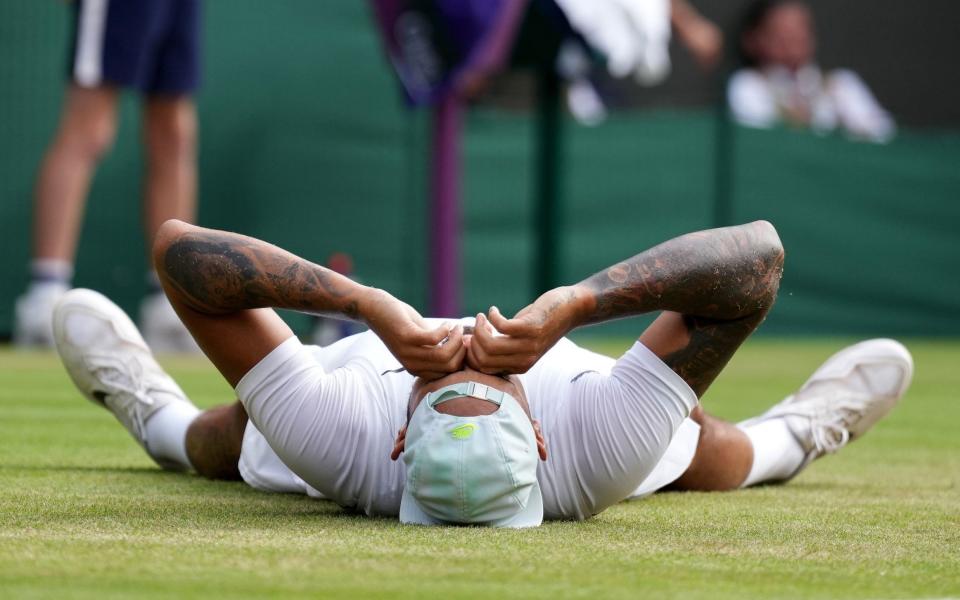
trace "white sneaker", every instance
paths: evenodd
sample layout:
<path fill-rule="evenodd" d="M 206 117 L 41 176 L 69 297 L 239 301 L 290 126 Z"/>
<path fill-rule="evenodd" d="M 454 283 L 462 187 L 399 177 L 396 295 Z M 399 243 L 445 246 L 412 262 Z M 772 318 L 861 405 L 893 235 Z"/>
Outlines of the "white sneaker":
<path fill-rule="evenodd" d="M 189 402 L 183 391 L 157 363 L 135 325 L 121 309 L 100 293 L 86 289 L 73 289 L 64 295 L 54 309 L 53 320 L 53 333 L 57 350 L 72 380 L 83 395 L 93 402 L 103 406 L 112 413 L 149 454 L 146 441 L 145 423 L 155 412 L 173 402 Z M 164 469 L 183 470 L 181 465 L 152 457 Z"/>
<path fill-rule="evenodd" d="M 201 354 L 202 352 L 195 340 L 175 312 L 168 299 L 161 291 L 148 296 L 142 301 L 140 311 L 140 321 L 147 344 L 155 353 L 176 353 Z"/>
<path fill-rule="evenodd" d="M 878 421 L 891 411 L 908 388 L 913 374 L 913 363 L 910 353 L 902 344 L 890 339 L 873 339 L 845 348 L 828 359 L 797 392 L 774 406 L 764 414 L 739 424 L 747 426 L 773 418 L 786 418 L 786 423 L 806 454 L 804 461 L 788 479 L 795 476 L 812 461 L 826 454 L 835 453 L 851 441 L 863 435 Z"/>
<path fill-rule="evenodd" d="M 69 288 L 64 283 L 43 283 L 39 284 L 31 284 L 27 291 L 16 299 L 13 344 L 20 348 L 52 348 L 54 344 L 52 328 L 52 318 L 54 307 L 58 301 Z"/>

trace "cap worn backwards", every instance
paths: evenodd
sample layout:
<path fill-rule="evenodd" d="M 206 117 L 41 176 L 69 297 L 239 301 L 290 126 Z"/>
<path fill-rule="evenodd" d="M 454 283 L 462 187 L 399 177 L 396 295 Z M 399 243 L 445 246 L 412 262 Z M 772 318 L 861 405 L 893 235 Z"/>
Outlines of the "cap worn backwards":
<path fill-rule="evenodd" d="M 512 395 L 476 382 L 464 382 L 443 387 L 426 395 L 414 412 L 407 429 L 404 458 L 407 468 L 407 477 L 400 510 L 400 522 L 429 525 L 444 524 L 472 524 L 520 528 L 540 525 L 543 517 L 542 498 L 536 475 L 538 460 L 535 435 L 530 419 Z M 492 414 L 465 417 L 440 413 L 434 407 L 448 400 L 466 395 L 495 403 L 500 407 Z"/>

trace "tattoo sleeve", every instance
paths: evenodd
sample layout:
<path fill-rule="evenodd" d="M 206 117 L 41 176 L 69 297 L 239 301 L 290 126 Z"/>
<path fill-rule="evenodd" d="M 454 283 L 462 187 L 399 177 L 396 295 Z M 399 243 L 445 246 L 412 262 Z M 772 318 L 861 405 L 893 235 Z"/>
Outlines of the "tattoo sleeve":
<path fill-rule="evenodd" d="M 680 349 L 665 358 L 666 362 L 685 379 L 698 394 L 702 394 L 739 346 L 762 321 L 775 300 L 782 273 L 784 251 L 775 230 L 768 222 L 759 221 L 745 225 L 697 232 L 670 240 L 596 274 L 581 283 L 592 297 L 584 322 L 593 323 L 660 310 L 681 313 L 689 336 Z"/>
<path fill-rule="evenodd" d="M 594 275 L 583 282 L 591 291 L 595 300 L 595 307 L 587 322 L 597 322 L 659 310 L 670 310 L 693 316 L 729 320 L 743 317 L 768 307 L 774 302 L 782 270 L 783 252 L 773 227 L 763 221 L 746 225 L 710 230 L 688 234 L 663 243 Z"/>
<path fill-rule="evenodd" d="M 234 233 L 203 229 L 184 233 L 171 242 L 157 265 L 164 273 L 164 279 L 180 291 L 190 307 L 207 314 L 222 314 L 240 310 L 267 307 L 290 309 L 315 314 L 325 314 L 357 318 L 357 294 L 361 286 L 338 274 L 296 256 L 268 243 Z"/>

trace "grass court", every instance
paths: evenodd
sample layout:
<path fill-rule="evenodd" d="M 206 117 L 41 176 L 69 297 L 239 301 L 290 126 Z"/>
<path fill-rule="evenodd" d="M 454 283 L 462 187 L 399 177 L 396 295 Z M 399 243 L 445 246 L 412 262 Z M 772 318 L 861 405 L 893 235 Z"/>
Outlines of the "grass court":
<path fill-rule="evenodd" d="M 960 342 L 905 340 L 917 363 L 914 384 L 900 405 L 863 440 L 815 464 L 789 485 L 757 488 L 733 493 L 670 493 L 619 505 L 586 523 L 550 522 L 536 530 L 506 531 L 475 528 L 420 528 L 351 514 L 328 502 L 258 492 L 241 483 L 218 482 L 161 472 L 107 412 L 80 398 L 53 353 L 20 353 L 0 348 L 0 598 L 246 597 L 511 598 L 867 598 L 890 599 L 960 597 Z M 758 413 L 794 390 L 830 354 L 853 340 L 780 340 L 765 338 L 747 343 L 703 401 L 709 411 L 735 421 Z M 161 360 L 197 404 L 206 407 L 232 400 L 231 391 L 205 359 Z M 626 349 L 629 340 L 594 341 L 588 345 L 610 354 Z"/>

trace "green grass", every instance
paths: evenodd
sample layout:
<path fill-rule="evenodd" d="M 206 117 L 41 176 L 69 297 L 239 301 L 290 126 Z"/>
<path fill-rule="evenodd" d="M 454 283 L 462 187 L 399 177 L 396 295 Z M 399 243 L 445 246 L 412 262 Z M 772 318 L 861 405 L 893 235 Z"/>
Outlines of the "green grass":
<path fill-rule="evenodd" d="M 296 496 L 261 493 L 241 485 L 160 472 L 106 412 L 80 399 L 53 355 L 0 352 L 0 598 L 216 597 L 513 597 L 854 598 L 939 598 L 960 595 L 960 342 L 910 343 L 918 366 L 914 385 L 901 405 L 868 436 L 836 456 L 819 461 L 789 485 L 721 494 L 665 494 L 615 507 L 585 523 L 549 523 L 533 531 L 505 531 L 470 528 L 420 528 L 348 514 L 332 504 Z M 746 345 L 704 401 L 708 410 L 734 420 L 755 414 L 794 389 L 841 342 L 760 340 Z M 208 406 L 230 400 L 230 390 L 206 362 L 177 360 L 165 363 L 199 405 Z M 596 344 L 613 353 L 625 344 Z"/>

